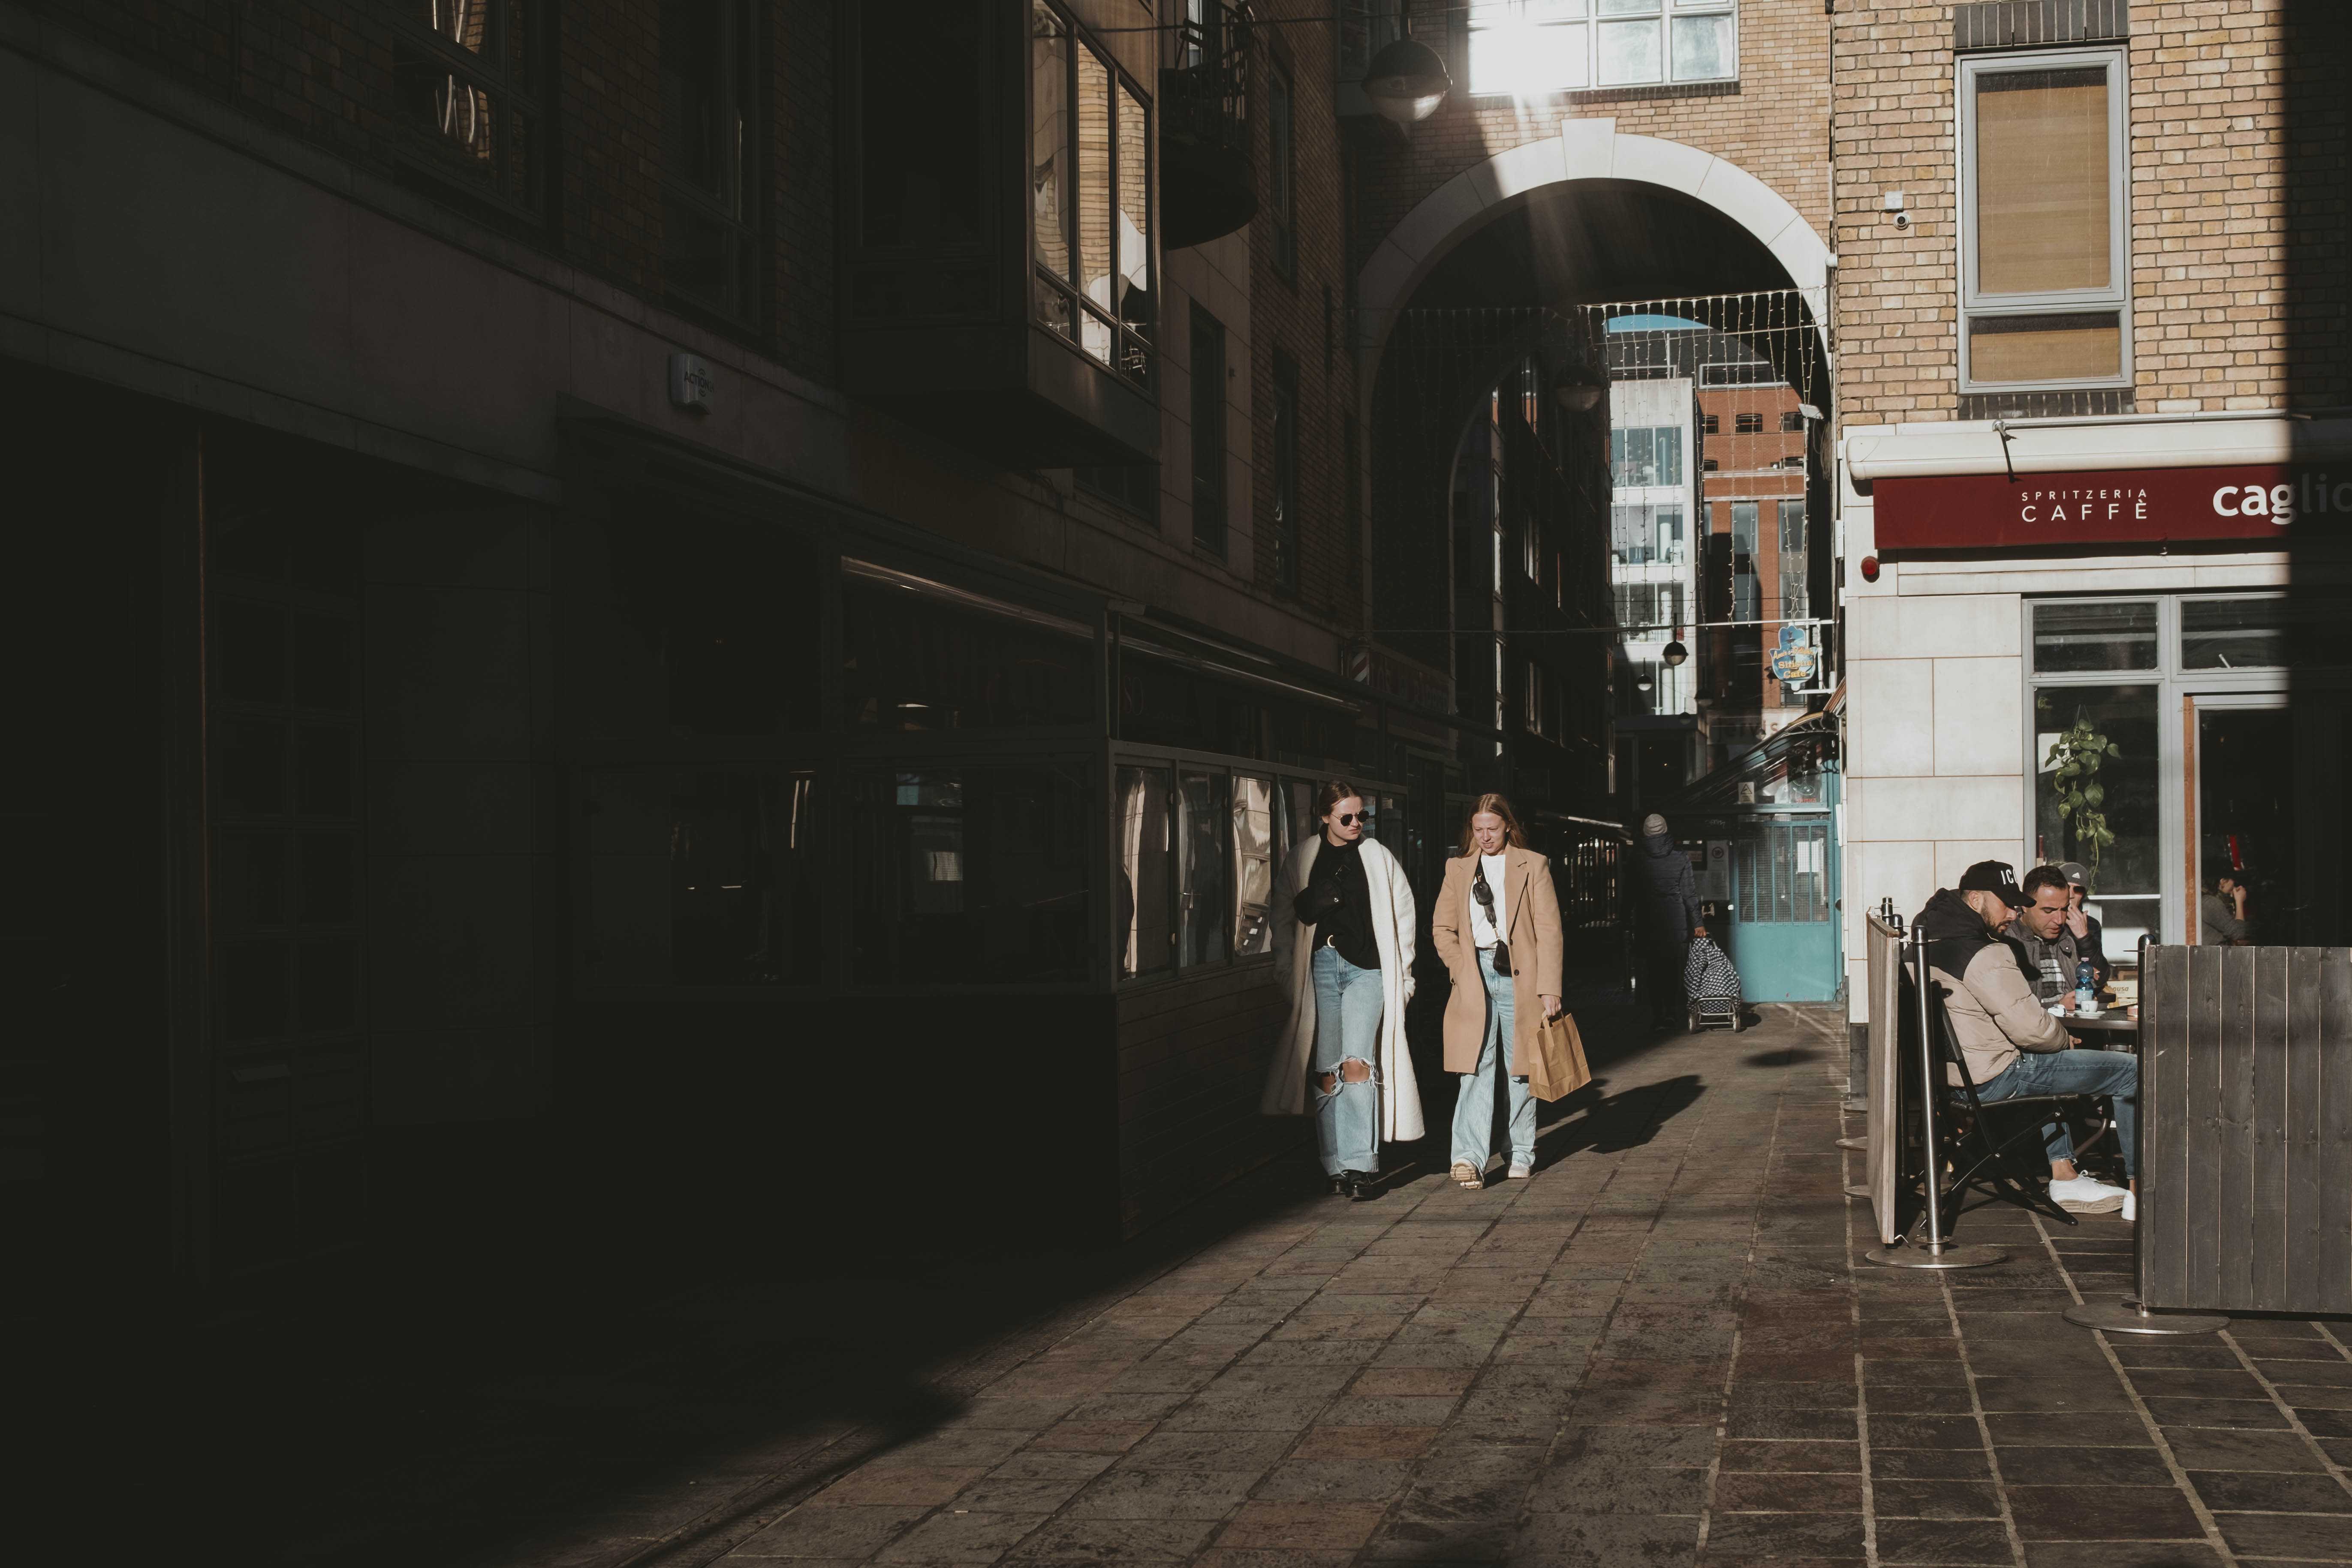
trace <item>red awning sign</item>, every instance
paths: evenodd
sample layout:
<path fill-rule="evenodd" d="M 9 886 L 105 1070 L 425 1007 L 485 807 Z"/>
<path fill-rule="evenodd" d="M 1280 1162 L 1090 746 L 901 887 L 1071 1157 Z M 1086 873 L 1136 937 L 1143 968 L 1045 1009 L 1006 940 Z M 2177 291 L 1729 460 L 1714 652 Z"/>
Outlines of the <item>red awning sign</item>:
<path fill-rule="evenodd" d="M 1875 545 L 1880 552 L 2032 547 L 2063 544 L 2216 541 L 2281 542 L 2283 530 L 2300 519 L 2352 515 L 2352 478 L 2273 464 L 2021 475 L 2014 481 L 2000 475 L 1886 477 L 1873 484 Z"/>

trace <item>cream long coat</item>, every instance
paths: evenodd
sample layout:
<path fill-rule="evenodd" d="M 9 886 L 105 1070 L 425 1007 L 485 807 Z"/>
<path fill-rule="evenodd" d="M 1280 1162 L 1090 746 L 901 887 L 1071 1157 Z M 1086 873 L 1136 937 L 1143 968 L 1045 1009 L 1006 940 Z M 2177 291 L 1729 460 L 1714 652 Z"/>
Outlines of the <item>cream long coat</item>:
<path fill-rule="evenodd" d="M 1411 1142 L 1425 1135 L 1422 1107 L 1405 1033 L 1405 1010 L 1412 994 L 1417 912 L 1409 881 L 1395 857 L 1369 837 L 1360 841 L 1382 976 L 1383 1006 L 1379 1046 L 1383 1142 Z M 1286 986 L 1291 1009 L 1268 1069 L 1260 1107 L 1265 1115 L 1304 1115 L 1307 1109 L 1307 1079 L 1314 1061 L 1317 1006 L 1311 978 L 1312 944 L 1302 940 L 1293 904 L 1305 887 L 1324 838 L 1321 828 L 1286 858 L 1273 900 L 1275 972 Z"/>
<path fill-rule="evenodd" d="M 1511 953 L 1514 1019 L 1509 1064 L 1515 1072 L 1525 1071 L 1517 1064 L 1532 1061 L 1536 1033 L 1543 1016 L 1541 995 L 1560 995 L 1563 962 L 1562 931 L 1557 895 L 1547 858 L 1534 850 L 1514 846 L 1506 848 L 1505 940 Z M 1475 856 L 1449 858 L 1433 917 L 1433 942 L 1454 981 L 1444 1020 L 1444 1066 L 1449 1072 L 1474 1073 L 1486 1032 L 1486 994 L 1472 931 L 1470 906 Z"/>

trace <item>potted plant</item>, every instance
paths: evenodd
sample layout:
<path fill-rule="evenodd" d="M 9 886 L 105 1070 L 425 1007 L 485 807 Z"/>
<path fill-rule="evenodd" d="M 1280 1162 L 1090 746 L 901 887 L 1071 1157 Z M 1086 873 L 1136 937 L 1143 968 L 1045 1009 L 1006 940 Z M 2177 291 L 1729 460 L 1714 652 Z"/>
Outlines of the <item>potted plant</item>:
<path fill-rule="evenodd" d="M 2098 731 L 2089 718 L 2080 716 L 2053 742 L 2043 765 L 2052 772 L 2058 816 L 2072 826 L 2075 845 L 2091 883 L 2095 886 L 2102 851 L 2116 840 L 2104 810 L 2105 791 L 2096 775 L 2106 760 L 2120 754 L 2116 743 Z"/>

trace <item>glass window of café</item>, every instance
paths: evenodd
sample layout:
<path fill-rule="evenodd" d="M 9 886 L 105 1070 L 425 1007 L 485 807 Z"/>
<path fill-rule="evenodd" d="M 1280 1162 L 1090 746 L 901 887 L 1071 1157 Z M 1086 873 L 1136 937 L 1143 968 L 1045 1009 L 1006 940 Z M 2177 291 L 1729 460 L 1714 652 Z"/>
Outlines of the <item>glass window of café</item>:
<path fill-rule="evenodd" d="M 2341 756 L 2319 753 L 2289 718 L 2287 665 L 2298 609 L 2282 594 L 2030 600 L 2025 606 L 2029 650 L 2026 731 L 2032 781 L 2029 841 L 2035 862 L 2079 861 L 2090 874 L 2092 913 L 2103 921 L 2109 956 L 2126 960 L 2140 936 L 2168 943 L 2228 940 L 2228 927 L 2211 918 L 2208 897 L 2222 874 L 2246 888 L 2246 941 L 2290 941 L 2313 807 L 2341 792 Z M 2237 921 L 2234 899 L 2221 912 Z"/>

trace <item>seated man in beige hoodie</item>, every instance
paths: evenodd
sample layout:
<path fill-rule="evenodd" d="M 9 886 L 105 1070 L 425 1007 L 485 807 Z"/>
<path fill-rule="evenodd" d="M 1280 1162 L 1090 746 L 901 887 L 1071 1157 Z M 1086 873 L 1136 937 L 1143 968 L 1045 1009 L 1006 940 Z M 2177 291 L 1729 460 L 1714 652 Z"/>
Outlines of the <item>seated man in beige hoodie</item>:
<path fill-rule="evenodd" d="M 2030 904 L 2009 864 L 1988 860 L 1969 868 L 1956 889 L 1939 890 L 1918 915 L 1916 927 L 1927 945 L 1931 977 L 1941 984 L 1953 1039 L 1984 1102 L 2039 1095 L 2105 1095 L 2112 1098 L 2115 1126 L 2127 1173 L 2135 1172 L 2137 1058 L 2130 1054 L 2073 1048 L 2063 1022 L 2035 994 L 2033 981 L 2017 950 L 2000 939 L 2021 908 Z M 2070 1134 L 2062 1122 L 2047 1140 L 2053 1200 L 2074 1214 L 2120 1211 L 2127 1221 L 2136 1217 L 2136 1194 L 2078 1173 Z"/>

